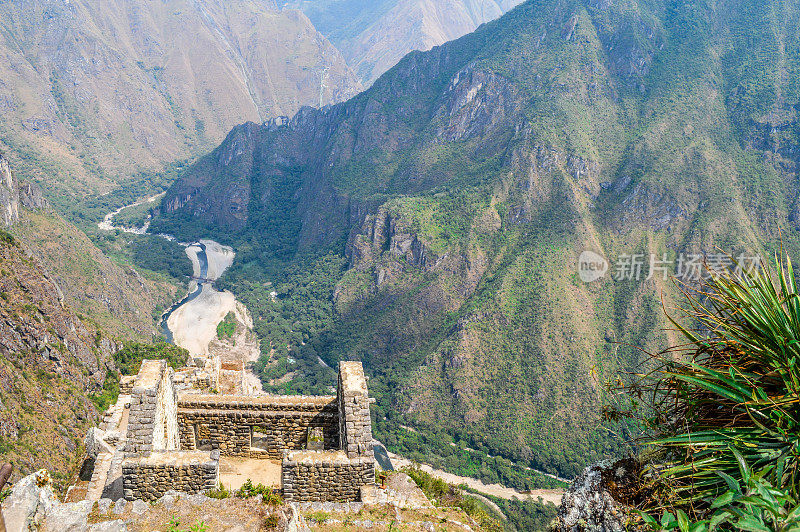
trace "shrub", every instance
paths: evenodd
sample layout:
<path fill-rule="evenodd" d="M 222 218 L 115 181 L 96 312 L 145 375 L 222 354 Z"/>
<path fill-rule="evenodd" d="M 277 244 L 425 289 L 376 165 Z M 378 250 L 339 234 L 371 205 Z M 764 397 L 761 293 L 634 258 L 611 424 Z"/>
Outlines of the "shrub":
<path fill-rule="evenodd" d="M 188 359 L 188 351 L 175 345 L 169 344 L 164 341 L 159 341 L 154 344 L 149 344 L 125 341 L 122 349 L 116 352 L 113 356 L 116 363 L 123 375 L 133 375 L 137 374 L 141 366 L 142 360 L 147 359 L 163 359 L 167 361 L 169 365 L 175 369 L 185 366 Z"/>
<path fill-rule="evenodd" d="M 220 483 L 217 489 L 210 490 L 205 494 L 211 498 L 220 500 L 230 498 L 231 494 L 230 490 L 226 489 L 222 483 Z"/>
<path fill-rule="evenodd" d="M 236 491 L 236 496 L 240 498 L 249 498 L 259 496 L 261 497 L 263 502 L 269 505 L 277 506 L 282 504 L 282 497 L 271 487 L 267 487 L 260 483 L 254 486 L 250 479 L 247 479 L 240 489 Z"/>
<path fill-rule="evenodd" d="M 754 273 L 712 275 L 701 289 L 683 288 L 689 305 L 682 310 L 691 327 L 669 319 L 689 342 L 656 356 L 657 367 L 627 389 L 635 407 L 640 401 L 650 409 L 643 419 L 649 434 L 646 443 L 657 452 L 653 459 L 660 464 L 649 469 L 656 479 L 645 505 L 651 508 L 671 508 L 674 521 L 682 531 L 690 518 L 700 522 L 718 515 L 727 498 L 727 520 L 753 518 L 756 512 L 769 512 L 770 505 L 781 508 L 785 515 L 800 511 L 794 506 L 800 494 L 800 302 L 791 261 L 776 259 L 772 272 L 765 267 Z"/>
<path fill-rule="evenodd" d="M 722 475 L 729 489 L 711 503 L 711 517 L 691 523 L 685 511 L 679 509 L 674 513 L 665 511 L 659 520 L 645 513 L 641 513 L 643 520 L 650 529 L 658 531 L 669 530 L 676 530 L 698 532 L 712 531 L 718 528 L 764 532 L 786 532 L 800 530 L 800 503 L 786 490 L 777 489 L 766 479 L 775 466 L 770 466 L 759 472 L 753 473 L 743 459 L 739 461 L 742 480 L 738 482 L 729 476 Z"/>

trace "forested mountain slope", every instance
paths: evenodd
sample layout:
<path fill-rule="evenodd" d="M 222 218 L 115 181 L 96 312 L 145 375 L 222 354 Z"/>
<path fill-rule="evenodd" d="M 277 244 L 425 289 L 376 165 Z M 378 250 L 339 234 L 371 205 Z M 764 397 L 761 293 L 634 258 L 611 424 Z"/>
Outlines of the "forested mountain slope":
<path fill-rule="evenodd" d="M 426 50 L 471 32 L 481 24 L 496 19 L 523 0 L 292 0 L 287 5 L 301 9 L 310 17 L 315 26 L 335 44 L 365 84 L 370 85 L 382 74 L 394 65 L 407 53 L 416 50 Z"/>
<path fill-rule="evenodd" d="M 18 241 L 0 229 L 0 384 L 0 459 L 15 464 L 15 479 L 42 468 L 49 470 L 61 488 L 65 487 L 81 458 L 81 445 L 87 428 L 97 423 L 99 411 L 89 397 L 102 393 L 107 373 L 115 370 L 111 355 L 117 346 L 95 327 L 82 321 L 64 303 L 57 285 L 48 277 L 37 260 L 26 254 Z"/>
<path fill-rule="evenodd" d="M 15 0 L 0 3 L 0 143 L 21 176 L 41 182 L 47 195 L 63 213 L 86 194 L 105 193 L 141 170 L 161 169 L 162 163 L 185 159 L 215 146 L 233 126 L 249 120 L 260 121 L 271 117 L 294 114 L 302 104 L 318 106 L 347 99 L 360 89 L 360 84 L 339 53 L 298 10 L 281 10 L 272 2 L 246 0 L 92 1 Z"/>
<path fill-rule="evenodd" d="M 380 397 L 376 431 L 391 445 L 402 445 L 400 424 L 417 428 L 446 455 L 445 432 L 472 446 L 567 476 L 601 453 L 619 451 L 613 427 L 599 428 L 604 382 L 642 359 L 632 345 L 658 350 L 667 343 L 660 305 L 672 306 L 678 290 L 658 272 L 648 278 L 649 253 L 666 260 L 673 274 L 682 254 L 768 254 L 781 241 L 790 252 L 798 251 L 798 91 L 800 60 L 798 4 L 723 0 L 719 2 L 548 0 L 527 2 L 469 35 L 424 53 L 411 53 L 367 90 L 347 102 L 320 110 L 302 109 L 286 126 L 245 124 L 234 129 L 219 148 L 193 165 L 168 192 L 155 228 L 189 236 L 212 236 L 237 248 L 241 262 L 229 273 L 228 282 L 252 310 L 272 361 L 265 369 L 274 378 L 288 346 L 301 365 L 293 382 L 330 384 L 328 374 L 315 365 L 319 355 L 330 365 L 343 358 L 362 359 L 372 375 L 371 390 Z M 607 276 L 591 284 L 580 280 L 575 263 L 585 249 L 601 253 L 611 262 Z M 641 275 L 614 268 L 617 259 L 638 254 L 645 260 Z"/>

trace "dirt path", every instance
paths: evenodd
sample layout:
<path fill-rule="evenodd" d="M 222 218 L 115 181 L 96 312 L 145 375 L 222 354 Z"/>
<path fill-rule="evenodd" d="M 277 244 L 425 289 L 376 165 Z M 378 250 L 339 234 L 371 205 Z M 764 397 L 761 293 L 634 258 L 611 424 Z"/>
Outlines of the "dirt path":
<path fill-rule="evenodd" d="M 254 485 L 260 483 L 266 486 L 281 487 L 281 462 L 273 460 L 254 459 L 227 457 L 221 457 L 219 467 L 219 478 L 221 483 L 228 489 L 238 489 L 244 484 L 247 479 L 250 479 Z"/>

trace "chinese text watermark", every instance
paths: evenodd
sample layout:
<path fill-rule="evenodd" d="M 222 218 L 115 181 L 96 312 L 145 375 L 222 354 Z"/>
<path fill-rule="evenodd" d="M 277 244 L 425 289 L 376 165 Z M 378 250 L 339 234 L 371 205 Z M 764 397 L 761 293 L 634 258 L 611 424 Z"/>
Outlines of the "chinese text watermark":
<path fill-rule="evenodd" d="M 660 255 L 649 253 L 620 254 L 612 264 L 603 256 L 595 252 L 587 250 L 581 253 L 578 259 L 578 273 L 581 280 L 588 283 L 605 277 L 608 272 L 614 280 L 648 280 L 656 278 L 666 280 L 671 276 L 684 282 L 701 281 L 716 275 L 727 273 L 737 276 L 747 273 L 754 273 L 760 266 L 762 259 L 760 255 L 742 253 L 735 257 L 722 253 L 711 254 L 689 253 L 681 253 L 671 258 L 666 252 Z"/>

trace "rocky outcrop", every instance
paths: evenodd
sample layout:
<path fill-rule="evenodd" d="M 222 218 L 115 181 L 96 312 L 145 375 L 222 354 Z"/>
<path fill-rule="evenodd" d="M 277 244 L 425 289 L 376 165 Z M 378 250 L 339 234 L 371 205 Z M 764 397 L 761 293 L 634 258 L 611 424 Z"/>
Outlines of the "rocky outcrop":
<path fill-rule="evenodd" d="M 10 532 L 36 530 L 43 526 L 46 517 L 59 503 L 53 491 L 52 482 L 49 473 L 45 470 L 41 470 L 36 473 L 25 477 L 15 484 L 11 493 L 2 504 L 2 511 L 6 529 Z"/>
<path fill-rule="evenodd" d="M 0 219 L 5 227 L 11 226 L 19 220 L 19 212 L 20 196 L 17 183 L 12 173 L 8 160 L 0 153 Z"/>
<path fill-rule="evenodd" d="M 33 210 L 50 209 L 50 204 L 44 197 L 43 193 L 39 187 L 30 183 L 21 183 L 19 186 L 19 192 L 20 202 L 22 206 L 28 209 Z"/>
<path fill-rule="evenodd" d="M 630 488 L 638 483 L 636 462 L 632 460 L 620 460 L 616 462 L 607 461 L 601 462 L 588 467 L 575 479 L 569 489 L 563 496 L 556 520 L 552 525 L 556 532 L 623 532 L 626 528 L 631 510 L 617 499 L 622 497 Z"/>

